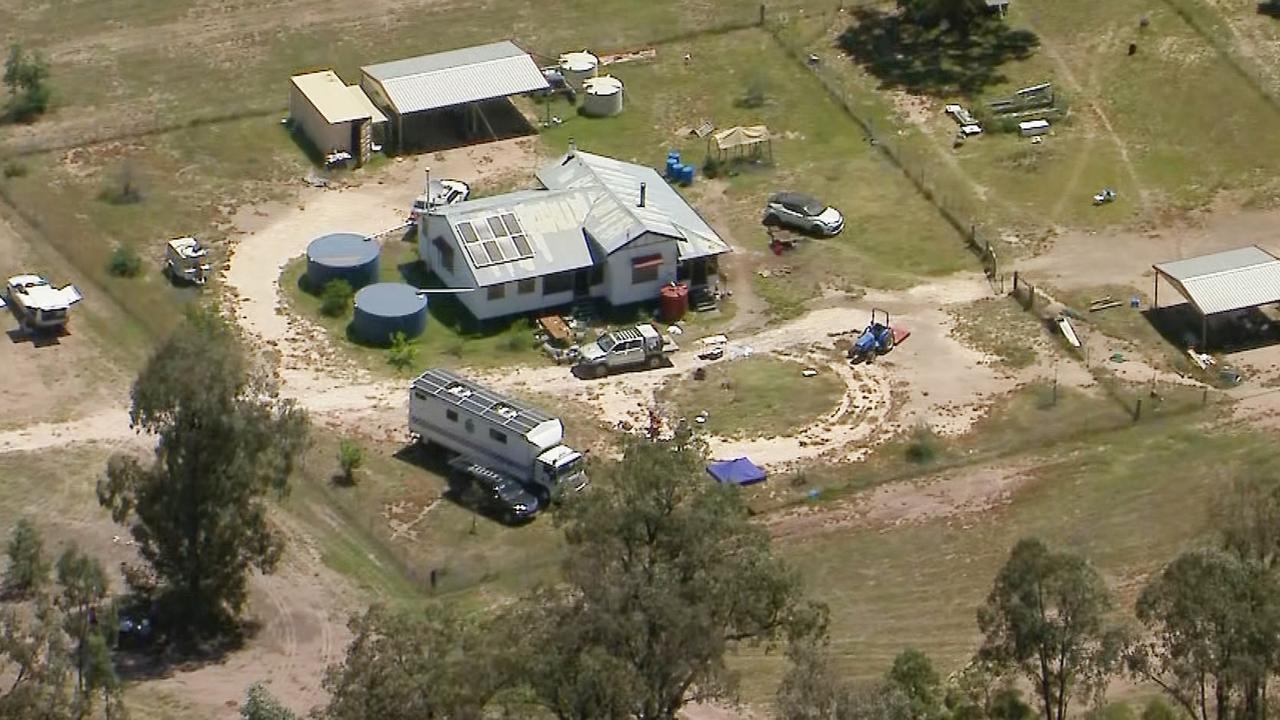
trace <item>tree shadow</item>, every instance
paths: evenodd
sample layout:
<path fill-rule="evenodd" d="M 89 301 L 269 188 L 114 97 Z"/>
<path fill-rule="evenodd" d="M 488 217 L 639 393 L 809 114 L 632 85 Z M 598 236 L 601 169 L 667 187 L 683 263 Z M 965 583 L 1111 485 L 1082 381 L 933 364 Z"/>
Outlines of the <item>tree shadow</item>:
<path fill-rule="evenodd" d="M 1010 28 L 1002 21 L 992 18 L 978 19 L 970 28 L 968 33 L 916 25 L 899 13 L 872 8 L 860 8 L 852 12 L 855 22 L 838 37 L 837 44 L 844 53 L 881 81 L 881 88 L 903 90 L 919 95 L 977 97 L 988 87 L 1008 80 L 998 69 L 1006 62 L 1028 58 L 1040 44 L 1038 36 L 1027 30 Z"/>
<path fill-rule="evenodd" d="M 1257 14 L 1264 15 L 1274 18 L 1280 19 L 1280 0 L 1263 0 L 1257 3 Z"/>

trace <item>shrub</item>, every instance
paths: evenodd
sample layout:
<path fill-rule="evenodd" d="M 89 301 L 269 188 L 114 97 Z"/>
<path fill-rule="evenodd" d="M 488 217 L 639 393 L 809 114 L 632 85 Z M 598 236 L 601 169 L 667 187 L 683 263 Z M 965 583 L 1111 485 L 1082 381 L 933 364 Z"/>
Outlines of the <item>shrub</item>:
<path fill-rule="evenodd" d="M 13 44 L 10 49 L 4 70 L 3 81 L 8 88 L 10 95 L 8 114 L 11 119 L 22 122 L 31 121 L 46 111 L 50 102 L 51 93 L 47 83 L 49 72 L 48 60 L 40 52 L 28 53 L 19 44 Z"/>
<path fill-rule="evenodd" d="M 99 193 L 99 200 L 115 205 L 127 205 L 142 202 L 144 198 L 142 188 L 132 162 L 126 159 Z"/>
<path fill-rule="evenodd" d="M 927 464 L 934 461 L 939 453 L 938 438 L 931 428 L 923 423 L 916 426 L 906 447 L 905 454 L 908 461 L 918 464 Z"/>
<path fill-rule="evenodd" d="M 349 282 L 343 279 L 334 279 L 325 284 L 321 296 L 321 313 L 330 317 L 340 317 L 346 314 L 353 304 L 354 292 Z"/>
<path fill-rule="evenodd" d="M 114 249 L 108 261 L 107 270 L 110 275 L 118 277 L 130 278 L 138 276 L 141 272 L 142 266 L 141 258 L 131 246 L 123 244 Z"/>
<path fill-rule="evenodd" d="M 365 457 L 363 448 L 355 441 L 343 439 L 340 443 L 338 453 L 339 464 L 342 478 L 346 484 L 351 485 L 355 484 L 355 474 L 363 465 Z"/>
<path fill-rule="evenodd" d="M 15 160 L 6 163 L 3 169 L 3 177 L 8 178 L 25 177 L 29 171 L 27 166 L 21 162 Z"/>
<path fill-rule="evenodd" d="M 396 332 L 392 337 L 392 341 L 388 353 L 388 362 L 398 370 L 403 370 L 412 366 L 416 361 L 417 348 L 407 337 L 403 332 Z"/>

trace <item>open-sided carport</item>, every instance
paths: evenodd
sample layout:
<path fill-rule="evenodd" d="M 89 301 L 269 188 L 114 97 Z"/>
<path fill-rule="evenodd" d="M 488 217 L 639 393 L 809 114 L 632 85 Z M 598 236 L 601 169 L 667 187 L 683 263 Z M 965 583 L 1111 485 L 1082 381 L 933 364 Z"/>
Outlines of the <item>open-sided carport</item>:
<path fill-rule="evenodd" d="M 497 101 L 510 108 L 507 97 L 548 89 L 549 85 L 534 59 L 510 40 L 362 67 L 361 88 L 392 120 L 395 147 L 401 151 L 416 145 L 423 145 L 430 126 L 449 116 L 461 121 L 459 130 L 463 140 L 477 136 L 483 127 L 491 137 L 498 136 L 485 112 L 486 106 L 493 110 Z"/>
<path fill-rule="evenodd" d="M 1209 345 L 1209 322 L 1212 317 L 1280 302 L 1280 258 L 1255 245 L 1211 254 L 1153 265 L 1155 276 L 1152 309 L 1159 309 L 1159 290 L 1161 277 L 1175 288 L 1193 307 L 1201 320 L 1201 352 Z"/>

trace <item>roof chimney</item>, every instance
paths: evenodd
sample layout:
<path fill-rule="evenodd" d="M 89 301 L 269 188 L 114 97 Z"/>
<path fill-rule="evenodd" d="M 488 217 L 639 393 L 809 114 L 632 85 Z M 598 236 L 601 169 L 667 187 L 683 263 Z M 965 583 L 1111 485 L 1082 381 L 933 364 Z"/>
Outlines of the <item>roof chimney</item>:
<path fill-rule="evenodd" d="M 431 172 L 428 166 L 425 170 L 425 177 L 426 175 L 424 193 L 426 197 L 426 205 L 429 210 L 432 203 L 431 187 L 430 183 L 431 179 Z"/>
<path fill-rule="evenodd" d="M 641 181 L 639 191 L 639 198 L 638 207 L 646 207 L 647 184 Z"/>

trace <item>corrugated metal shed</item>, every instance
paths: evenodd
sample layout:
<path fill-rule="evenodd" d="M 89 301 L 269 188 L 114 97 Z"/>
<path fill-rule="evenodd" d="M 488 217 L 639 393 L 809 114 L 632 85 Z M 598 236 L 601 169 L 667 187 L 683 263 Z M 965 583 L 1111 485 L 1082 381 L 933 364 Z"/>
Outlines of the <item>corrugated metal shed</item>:
<path fill-rule="evenodd" d="M 358 86 L 347 87 L 338 76 L 330 70 L 292 76 L 291 81 L 303 95 L 321 114 L 328 123 L 334 124 L 370 118 L 375 122 L 384 122 L 385 118 L 373 105 Z"/>
<path fill-rule="evenodd" d="M 583 224 L 585 228 L 606 253 L 612 253 L 646 231 L 676 239 L 681 261 L 730 252 L 730 248 L 688 202 L 652 168 L 580 151 L 575 151 L 538 170 L 537 178 L 548 189 L 583 189 L 593 192 L 594 202 Z M 645 204 L 640 206 L 640 187 L 643 182 L 645 189 Z"/>
<path fill-rule="evenodd" d="M 483 287 L 590 267 L 594 261 L 583 231 L 582 220 L 591 210 L 593 200 L 590 193 L 584 190 L 529 190 L 510 193 L 439 207 L 431 213 L 446 218 L 460 245 L 464 245 L 458 226 L 463 223 L 480 222 L 507 214 L 515 216 L 532 250 L 531 258 L 488 264 L 477 263 L 469 251 L 462 252 L 476 279 L 477 286 Z"/>
<path fill-rule="evenodd" d="M 546 89 L 550 86 L 532 58 L 511 41 L 494 43 L 389 62 L 362 68 L 363 73 L 381 86 L 396 112 L 402 115 Z"/>
<path fill-rule="evenodd" d="M 1257 246 L 1250 246 L 1227 251 L 1154 265 L 1153 269 L 1172 284 L 1203 315 L 1210 315 L 1280 302 L 1280 258 Z"/>

